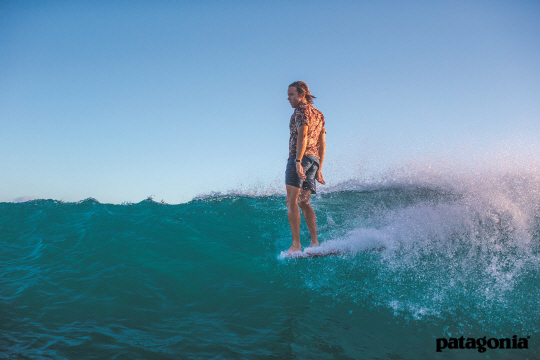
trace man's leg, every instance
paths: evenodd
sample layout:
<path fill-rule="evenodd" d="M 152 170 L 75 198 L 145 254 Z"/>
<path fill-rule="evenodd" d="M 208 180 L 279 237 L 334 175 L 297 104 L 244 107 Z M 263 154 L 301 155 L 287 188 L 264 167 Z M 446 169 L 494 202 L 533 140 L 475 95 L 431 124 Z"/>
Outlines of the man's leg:
<path fill-rule="evenodd" d="M 288 250 L 289 252 L 296 251 L 302 251 L 300 239 L 300 224 L 301 218 L 300 211 L 298 207 L 298 200 L 301 189 L 290 185 L 286 185 L 287 194 L 286 201 L 287 206 L 288 216 L 293 242 L 292 246 Z"/>
<path fill-rule="evenodd" d="M 309 230 L 311 238 L 311 242 L 310 247 L 314 247 L 319 246 L 318 238 L 317 237 L 317 233 L 316 216 L 314 211 L 310 204 L 310 200 L 311 190 L 301 190 L 299 196 L 299 205 L 302 210 L 303 214 Z"/>

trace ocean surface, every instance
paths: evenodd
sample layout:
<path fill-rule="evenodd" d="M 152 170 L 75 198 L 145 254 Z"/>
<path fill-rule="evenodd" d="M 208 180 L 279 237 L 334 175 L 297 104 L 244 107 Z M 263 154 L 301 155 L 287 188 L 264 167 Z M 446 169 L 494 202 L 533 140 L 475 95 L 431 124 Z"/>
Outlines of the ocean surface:
<path fill-rule="evenodd" d="M 536 171 L 523 171 L 476 174 L 444 174 L 388 178 L 370 182 L 350 181 L 329 188 L 311 198 L 316 212 L 322 249 L 339 249 L 344 255 L 307 259 L 288 259 L 280 256 L 291 244 L 284 194 L 251 195 L 239 193 L 203 195 L 185 204 L 169 205 L 148 200 L 121 205 L 105 204 L 91 198 L 73 204 L 52 200 L 35 200 L 22 203 L 0 203 L 0 359 L 452 359 L 540 359 L 540 177 Z M 436 353 L 437 338 L 510 338 L 528 338 L 528 349 L 446 349 Z M 309 245 L 309 232 L 302 222 L 301 235 L 304 247 Z"/>

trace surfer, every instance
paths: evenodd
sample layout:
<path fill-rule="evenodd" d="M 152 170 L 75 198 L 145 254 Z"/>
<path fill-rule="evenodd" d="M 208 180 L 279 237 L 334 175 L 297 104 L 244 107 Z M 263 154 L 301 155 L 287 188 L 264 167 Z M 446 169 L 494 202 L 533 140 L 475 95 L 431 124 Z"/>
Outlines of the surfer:
<path fill-rule="evenodd" d="M 287 163 L 285 180 L 287 195 L 286 199 L 288 214 L 288 218 L 292 235 L 292 245 L 287 252 L 302 251 L 300 240 L 300 226 L 301 218 L 299 206 L 302 212 L 310 233 L 311 241 L 310 247 L 319 246 L 317 236 L 316 215 L 310 204 L 310 195 L 316 193 L 316 185 L 315 180 L 324 185 L 325 183 L 321 171 L 325 154 L 325 139 L 326 131 L 324 127 L 325 121 L 323 114 L 312 105 L 315 97 L 310 92 L 306 83 L 302 81 L 297 81 L 288 86 L 288 100 L 294 110 L 290 120 L 289 158 Z"/>

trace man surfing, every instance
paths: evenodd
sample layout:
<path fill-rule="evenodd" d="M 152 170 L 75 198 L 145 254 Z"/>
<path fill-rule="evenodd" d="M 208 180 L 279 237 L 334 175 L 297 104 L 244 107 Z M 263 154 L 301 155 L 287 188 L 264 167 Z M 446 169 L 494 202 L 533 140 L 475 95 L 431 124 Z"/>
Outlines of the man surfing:
<path fill-rule="evenodd" d="M 321 171 L 325 154 L 325 139 L 326 131 L 324 127 L 325 121 L 323 114 L 312 105 L 315 97 L 310 92 L 306 83 L 302 81 L 297 81 L 288 86 L 288 100 L 294 110 L 290 120 L 289 158 L 287 164 L 285 180 L 287 195 L 286 199 L 288 215 L 292 236 L 292 246 L 288 249 L 288 253 L 302 251 L 300 239 L 300 227 L 301 217 L 299 209 L 301 209 L 310 233 L 311 239 L 310 247 L 320 246 L 317 237 L 316 215 L 310 204 L 310 195 L 316 193 L 316 181 L 325 184 Z"/>

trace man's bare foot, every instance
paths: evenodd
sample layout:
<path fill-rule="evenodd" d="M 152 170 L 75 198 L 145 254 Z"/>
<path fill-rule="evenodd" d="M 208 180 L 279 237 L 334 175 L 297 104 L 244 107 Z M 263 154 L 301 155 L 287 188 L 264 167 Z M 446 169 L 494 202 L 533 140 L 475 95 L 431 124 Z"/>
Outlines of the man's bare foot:
<path fill-rule="evenodd" d="M 314 242 L 313 241 L 311 242 L 309 247 L 317 247 L 319 246 L 319 242 L 318 241 Z"/>
<path fill-rule="evenodd" d="M 287 251 L 289 253 L 299 251 L 301 252 L 302 250 L 301 246 L 294 246 L 294 245 L 290 247 Z"/>

